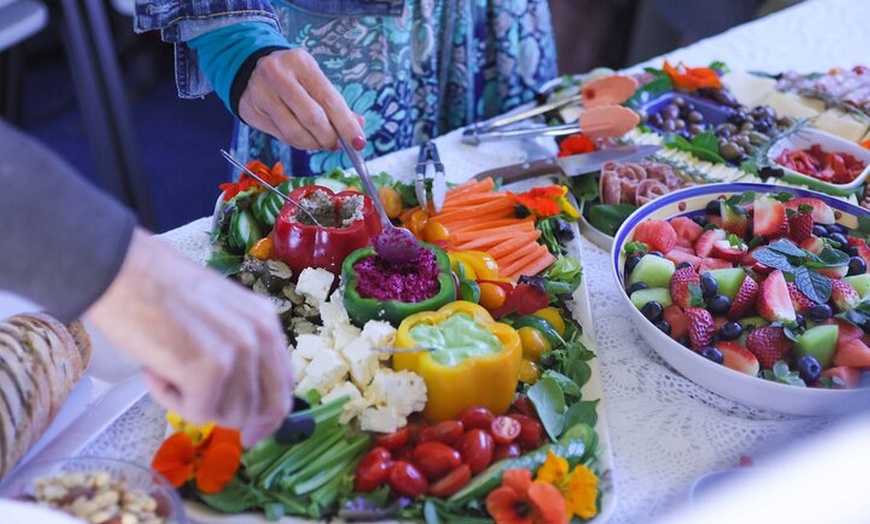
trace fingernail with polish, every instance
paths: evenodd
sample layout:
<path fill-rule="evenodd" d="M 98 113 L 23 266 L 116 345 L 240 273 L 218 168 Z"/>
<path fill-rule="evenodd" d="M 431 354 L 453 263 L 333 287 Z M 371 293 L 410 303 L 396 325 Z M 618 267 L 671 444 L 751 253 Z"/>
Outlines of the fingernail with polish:
<path fill-rule="evenodd" d="M 353 148 L 357 150 L 361 150 L 365 148 L 366 143 L 366 139 L 362 136 L 357 136 L 352 140 L 351 144 Z"/>

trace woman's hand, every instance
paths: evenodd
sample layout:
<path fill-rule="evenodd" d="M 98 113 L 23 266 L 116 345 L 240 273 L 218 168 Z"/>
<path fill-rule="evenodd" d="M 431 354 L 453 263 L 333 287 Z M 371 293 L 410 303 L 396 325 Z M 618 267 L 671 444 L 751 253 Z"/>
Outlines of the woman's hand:
<path fill-rule="evenodd" d="M 151 394 L 158 403 L 195 423 L 210 421 L 242 430 L 243 442 L 247 446 L 274 432 L 291 409 L 292 379 L 286 341 L 274 308 L 268 299 L 261 297 L 193 262 L 160 240 L 141 230 L 136 230 L 121 271 L 106 292 L 86 311 L 86 316 L 115 347 L 140 362 Z"/>
<path fill-rule="evenodd" d="M 273 52 L 259 59 L 239 102 L 239 114 L 246 123 L 281 140 L 294 148 L 310 150 L 325 149 L 332 150 L 337 149 L 337 139 L 339 135 L 354 148 L 360 150 L 364 148 L 366 143 L 361 125 L 361 117 L 350 110 L 343 98 L 323 73 L 313 57 L 303 49 L 296 48 Z"/>

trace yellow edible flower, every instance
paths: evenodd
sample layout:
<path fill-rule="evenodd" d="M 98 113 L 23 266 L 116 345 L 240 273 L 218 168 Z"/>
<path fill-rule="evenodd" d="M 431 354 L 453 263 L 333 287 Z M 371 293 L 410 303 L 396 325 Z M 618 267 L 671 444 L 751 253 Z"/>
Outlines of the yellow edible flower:
<path fill-rule="evenodd" d="M 597 496 L 597 476 L 585 466 L 579 463 L 569 474 L 569 465 L 566 459 L 555 454 L 552 450 L 548 450 L 547 458 L 537 472 L 536 479 L 554 485 L 565 497 L 566 511 L 570 518 L 575 515 L 588 520 L 597 514 L 596 500 Z"/>
<path fill-rule="evenodd" d="M 184 432 L 189 436 L 193 444 L 196 445 L 206 438 L 213 430 L 215 426 L 214 421 L 199 425 L 193 424 L 183 419 L 178 413 L 171 411 L 166 411 L 166 420 L 175 432 Z"/>

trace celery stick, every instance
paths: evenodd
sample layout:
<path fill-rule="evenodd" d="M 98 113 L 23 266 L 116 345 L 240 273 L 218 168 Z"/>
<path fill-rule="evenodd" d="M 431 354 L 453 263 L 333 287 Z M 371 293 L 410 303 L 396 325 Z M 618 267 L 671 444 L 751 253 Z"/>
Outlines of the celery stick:
<path fill-rule="evenodd" d="M 278 476 L 284 477 L 298 472 L 329 450 L 333 446 L 343 440 L 346 435 L 346 430 L 335 429 L 332 433 L 328 433 L 317 439 L 311 438 L 295 446 L 290 450 L 263 473 L 258 484 L 268 489 L 274 484 Z"/>
<path fill-rule="evenodd" d="M 313 464 L 306 468 L 306 475 L 300 475 L 299 482 L 292 486 L 292 491 L 298 495 L 307 493 L 316 489 L 326 483 L 350 464 L 355 464 L 359 452 L 367 448 L 370 444 L 368 436 L 362 435 L 340 453 L 330 457 L 330 460 L 324 461 L 322 465 L 317 468 L 313 468 Z"/>

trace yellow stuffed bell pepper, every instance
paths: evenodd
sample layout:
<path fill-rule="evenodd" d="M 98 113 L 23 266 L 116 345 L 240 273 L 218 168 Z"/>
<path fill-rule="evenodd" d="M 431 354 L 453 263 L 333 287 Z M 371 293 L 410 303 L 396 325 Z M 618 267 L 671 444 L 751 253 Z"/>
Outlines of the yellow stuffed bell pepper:
<path fill-rule="evenodd" d="M 469 301 L 454 301 L 435 311 L 418 313 L 406 317 L 398 327 L 395 348 L 428 347 L 434 351 L 398 353 L 393 356 L 393 369 L 413 371 L 425 380 L 428 391 L 428 400 L 422 415 L 432 423 L 455 418 L 465 409 L 474 406 L 484 406 L 496 414 L 504 414 L 511 405 L 518 381 L 522 350 L 519 336 L 514 328 L 494 320 L 485 308 Z"/>

